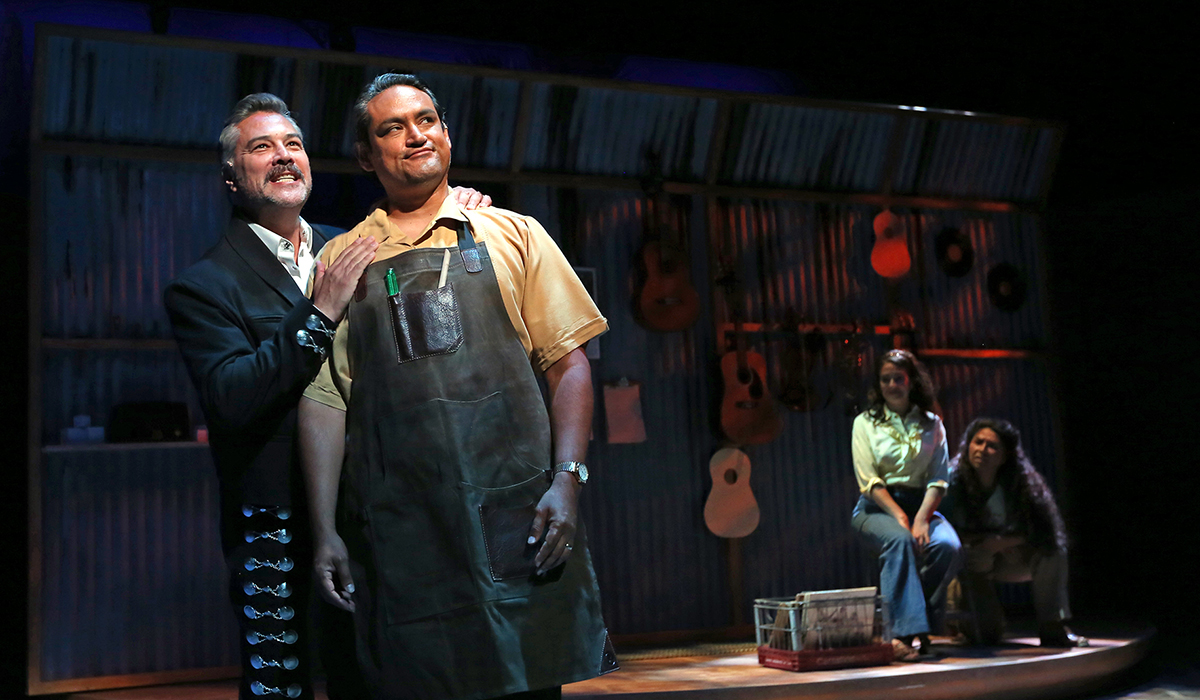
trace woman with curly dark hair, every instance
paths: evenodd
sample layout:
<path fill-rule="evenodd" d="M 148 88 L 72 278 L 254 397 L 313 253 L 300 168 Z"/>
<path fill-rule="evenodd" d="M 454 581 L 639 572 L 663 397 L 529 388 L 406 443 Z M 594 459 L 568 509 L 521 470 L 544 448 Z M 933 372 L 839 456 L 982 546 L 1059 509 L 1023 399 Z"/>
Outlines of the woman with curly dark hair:
<path fill-rule="evenodd" d="M 920 653 L 929 653 L 929 632 L 939 631 L 944 611 L 947 586 L 961 566 L 961 545 L 953 527 L 937 512 L 948 479 L 948 451 L 942 420 L 932 412 L 934 391 L 927 371 L 911 352 L 893 349 L 878 358 L 869 408 L 854 419 L 851 454 L 861 495 L 853 512 L 852 525 L 879 553 L 881 594 L 890 606 L 896 660 L 914 661 Z M 920 638 L 920 651 L 913 648 L 913 640 Z"/>
<path fill-rule="evenodd" d="M 1088 639 L 1075 634 L 1065 625 L 1070 616 L 1067 592 L 1066 532 L 1052 493 L 1023 451 L 1018 430 L 1007 421 L 983 417 L 974 419 L 963 435 L 956 455 L 952 461 L 947 514 L 967 546 L 966 566 L 962 580 L 976 609 L 980 639 L 974 641 L 992 645 L 1003 634 L 1003 613 L 992 581 L 1012 582 L 1031 581 L 1041 644 L 1048 647 L 1088 646 Z"/>

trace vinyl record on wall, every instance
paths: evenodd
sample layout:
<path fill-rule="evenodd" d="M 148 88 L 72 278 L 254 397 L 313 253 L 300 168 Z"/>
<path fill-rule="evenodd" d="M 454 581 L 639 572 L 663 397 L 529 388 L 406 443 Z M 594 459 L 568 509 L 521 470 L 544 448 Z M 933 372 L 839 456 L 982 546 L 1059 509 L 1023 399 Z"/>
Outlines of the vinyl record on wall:
<path fill-rule="evenodd" d="M 987 278 L 988 291 L 991 302 L 999 309 L 1009 312 L 1014 312 L 1022 306 L 1026 297 L 1026 284 L 1023 277 L 1018 269 L 1010 263 L 1004 262 L 994 266 L 988 271 Z"/>
<path fill-rule="evenodd" d="M 943 272 L 950 277 L 962 277 L 970 271 L 974 261 L 974 253 L 973 248 L 968 237 L 957 228 L 947 227 L 937 234 L 935 241 L 935 249 L 937 261 Z"/>

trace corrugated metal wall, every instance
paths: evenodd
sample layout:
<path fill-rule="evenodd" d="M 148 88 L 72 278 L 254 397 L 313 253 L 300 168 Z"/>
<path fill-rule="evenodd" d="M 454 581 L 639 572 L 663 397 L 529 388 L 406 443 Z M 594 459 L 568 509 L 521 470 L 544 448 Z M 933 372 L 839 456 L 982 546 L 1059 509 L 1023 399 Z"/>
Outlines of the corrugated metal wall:
<path fill-rule="evenodd" d="M 734 110 L 732 128 L 725 155 L 725 179 L 731 182 L 841 191 L 874 191 L 880 188 L 889 135 L 896 117 L 891 115 L 772 104 L 743 104 Z"/>
<path fill-rule="evenodd" d="M 44 57 L 46 75 L 42 130 L 48 136 L 102 140 L 124 143 L 210 147 L 214 142 L 214 116 L 228 112 L 231 100 L 238 99 L 236 77 L 237 55 L 229 52 L 208 51 L 90 39 L 51 37 L 47 42 Z"/>
<path fill-rule="evenodd" d="M 860 372 L 890 340 L 870 331 L 900 309 L 913 315 L 920 347 L 1044 349 L 1046 329 L 1037 215 L 898 208 L 914 252 L 914 272 L 896 283 L 884 281 L 870 267 L 875 207 L 859 204 L 699 195 L 672 195 L 671 215 L 682 233 L 702 308 L 698 324 L 682 333 L 650 333 L 635 322 L 630 310 L 646 205 L 643 192 L 520 184 L 495 188 L 548 227 L 574 264 L 597 270 L 597 301 L 611 323 L 592 368 L 598 384 L 625 379 L 640 381 L 648 441 L 631 445 L 608 444 L 600 405 L 590 457 L 596 481 L 585 490 L 584 509 L 610 627 L 616 634 L 719 627 L 733 622 L 723 543 L 704 528 L 702 510 L 709 491 L 708 459 L 722 441 L 713 419 L 720 395 L 719 363 L 731 314 L 715 276 L 732 271 L 743 288 L 731 301 L 747 321 L 764 326 L 750 335 L 750 346 L 766 355 L 771 390 L 799 386 L 813 397 L 812 411 L 784 411 L 784 435 L 768 445 L 748 448 L 762 517 L 760 528 L 742 542 L 743 611 L 759 596 L 865 584 L 874 577 L 872 558 L 856 543 L 847 523 L 856 492 L 849 455 L 850 420 L 868 379 Z M 349 156 L 348 105 L 375 66 L 59 37 L 49 41 L 43 135 L 59 145 L 42 159 L 43 334 L 48 338 L 166 338 L 166 318 L 159 304 L 162 285 L 216 240 L 228 214 L 216 165 L 61 155 L 71 140 L 209 148 L 232 101 L 248 91 L 273 90 L 290 99 L 314 155 Z M 806 189 L 813 192 L 878 194 L 889 182 L 897 194 L 1034 202 L 1044 188 L 1053 130 L 1015 120 L 1002 123 L 866 108 L 766 103 L 748 96 L 660 94 L 617 86 L 579 86 L 535 76 L 495 77 L 433 71 L 424 73 L 448 110 L 456 165 L 507 173 L 523 94 L 531 100 L 522 172 L 641 177 L 648 150 L 660 154 L 668 181 L 702 183 L 718 155 L 717 184 Z M 75 590 L 61 561 L 83 562 L 78 576 L 113 580 L 108 595 L 145 596 L 121 577 L 130 570 L 125 550 L 164 525 L 197 541 L 149 540 L 167 579 L 198 578 L 162 596 L 195 595 L 213 625 L 228 624 L 213 509 L 198 494 L 212 489 L 210 467 L 193 460 L 154 472 L 163 452 L 45 452 L 45 532 L 64 538 L 60 546 L 96 557 L 48 553 L 45 565 L 59 581 L 45 590 L 42 625 L 55 631 L 43 648 L 43 667 L 54 677 L 170 668 L 178 648 L 136 663 L 117 647 L 113 659 L 83 663 L 67 635 L 88 639 L 104 621 L 72 616 L 99 588 Z M 174 350 L 82 350 L 54 347 L 44 350 L 42 438 L 51 444 L 73 415 L 85 412 L 101 423 L 111 403 L 135 398 L 179 400 L 192 392 Z M 931 363 L 952 439 L 977 412 L 1004 414 L 1024 428 L 1029 452 L 1054 482 L 1055 444 L 1048 373 L 1040 360 L 937 359 Z M 325 174 L 315 180 L 321 188 L 305 213 L 314 221 L 354 221 L 367 187 L 359 177 Z M 138 512 L 125 531 L 66 517 L 61 495 L 95 486 L 122 512 Z M 1027 302 L 1015 312 L 998 311 L 988 298 L 987 271 L 1000 261 L 1015 264 L 1029 282 Z M 975 266 L 963 277 L 948 278 L 938 267 L 932 240 L 946 226 L 962 230 L 975 248 Z M 786 329 L 795 322 L 859 325 L 864 334 L 830 333 L 802 338 Z M 142 492 L 172 506 L 157 510 L 123 504 Z M 722 109 L 729 109 L 727 138 L 709 153 Z M 137 603 L 172 611 L 178 600 L 151 597 Z M 162 646 L 197 642 L 182 632 L 163 636 Z M 890 173 L 888 147 L 894 134 L 901 138 Z M 120 534 L 96 543 L 95 527 Z M 226 663 L 196 653 L 191 664 Z"/>
<path fill-rule="evenodd" d="M 42 335 L 49 338 L 170 338 L 169 322 L 161 300 L 165 285 L 217 241 L 227 225 L 230 209 L 215 163 L 203 165 L 51 155 L 43 157 L 43 219 L 46 233 L 42 240 L 43 259 Z"/>
<path fill-rule="evenodd" d="M 237 665 L 237 625 L 229 613 L 227 581 L 216 528 L 218 505 L 211 458 L 205 445 L 157 447 L 99 447 L 91 449 L 50 449 L 43 454 L 43 527 L 53 535 L 44 540 L 41 635 L 42 681 L 183 669 Z"/>
<path fill-rule="evenodd" d="M 902 154 L 897 173 L 896 192 L 1017 201 L 1032 201 L 1039 197 L 1049 177 L 1050 158 L 1056 135 L 1054 128 L 966 121 L 938 121 L 911 117 L 905 127 Z"/>
<path fill-rule="evenodd" d="M 665 173 L 670 179 L 698 180 L 704 172 L 707 150 L 716 114 L 716 100 L 621 90 L 558 85 L 536 82 L 532 86 L 532 118 L 524 165 L 531 170 L 608 175 L 637 176 L 643 172 L 645 152 L 650 149 L 662 157 Z"/>

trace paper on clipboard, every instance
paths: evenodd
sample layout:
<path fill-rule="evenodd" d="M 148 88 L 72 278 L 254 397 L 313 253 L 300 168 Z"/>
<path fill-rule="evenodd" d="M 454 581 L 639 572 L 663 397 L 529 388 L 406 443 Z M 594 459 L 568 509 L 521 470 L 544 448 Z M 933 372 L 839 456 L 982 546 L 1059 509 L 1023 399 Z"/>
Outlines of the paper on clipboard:
<path fill-rule="evenodd" d="M 635 381 L 621 380 L 620 382 L 604 385 L 603 392 L 607 424 L 608 442 L 612 444 L 628 444 L 645 442 L 647 438 L 642 412 L 640 396 L 640 383 Z"/>

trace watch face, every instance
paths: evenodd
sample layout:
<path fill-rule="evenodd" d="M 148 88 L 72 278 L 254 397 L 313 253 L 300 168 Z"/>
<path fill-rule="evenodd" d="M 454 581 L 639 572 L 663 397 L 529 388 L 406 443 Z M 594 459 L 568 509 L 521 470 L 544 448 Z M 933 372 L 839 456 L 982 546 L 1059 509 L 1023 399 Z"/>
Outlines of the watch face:
<path fill-rule="evenodd" d="M 581 484 L 585 484 L 588 480 L 588 470 L 585 464 L 581 463 L 576 464 L 578 478 Z"/>

